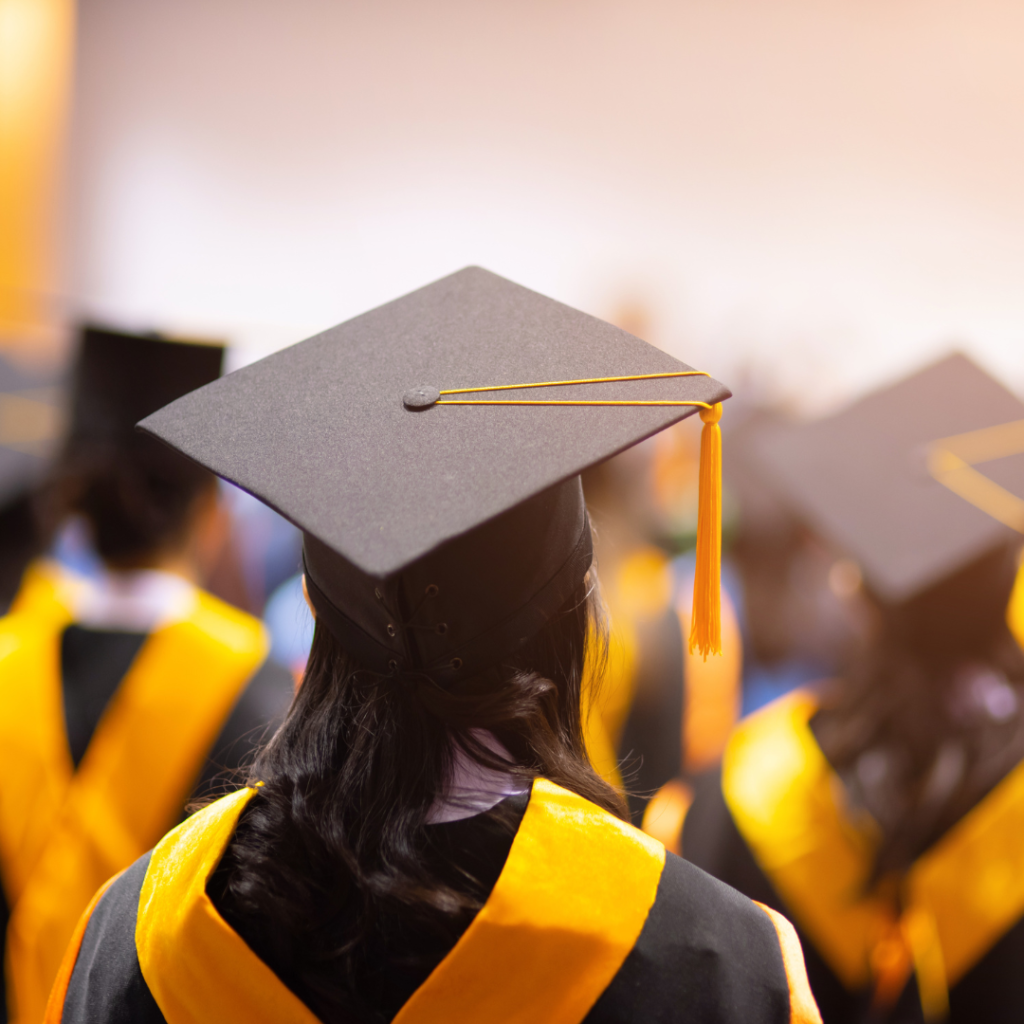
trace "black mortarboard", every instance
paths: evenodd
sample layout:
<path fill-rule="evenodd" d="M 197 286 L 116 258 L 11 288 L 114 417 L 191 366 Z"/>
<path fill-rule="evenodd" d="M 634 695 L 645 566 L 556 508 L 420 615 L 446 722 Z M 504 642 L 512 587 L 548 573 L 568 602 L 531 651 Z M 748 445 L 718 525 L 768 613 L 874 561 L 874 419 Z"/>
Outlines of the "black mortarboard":
<path fill-rule="evenodd" d="M 80 341 L 72 384 L 70 434 L 79 441 L 113 441 L 132 437 L 136 422 L 177 398 L 218 378 L 221 372 L 224 350 L 223 345 L 172 340 L 155 334 L 141 335 L 129 334 L 94 326 L 84 326 L 80 332 Z"/>
<path fill-rule="evenodd" d="M 838 414 L 806 425 L 776 428 L 759 439 L 759 451 L 767 469 L 809 525 L 858 561 L 869 590 L 886 603 L 899 605 L 1024 533 L 1024 403 L 963 355 L 957 353 L 893 385 L 870 394 Z"/>
<path fill-rule="evenodd" d="M 70 512 L 81 514 L 89 524 L 97 552 L 111 564 L 126 563 L 147 555 L 181 530 L 197 494 L 213 482 L 210 475 L 190 461 L 134 430 L 136 421 L 219 376 L 224 353 L 223 345 L 126 333 L 87 325 L 79 330 L 79 343 L 71 380 L 70 420 L 64 444 L 50 477 L 49 516 L 54 519 Z"/>
<path fill-rule="evenodd" d="M 140 427 L 261 499 L 304 530 L 306 567 L 318 612 L 369 668 L 425 669 L 440 678 L 502 659 L 557 609 L 590 568 L 590 545 L 578 473 L 690 414 L 729 396 L 726 387 L 704 375 L 441 394 L 446 391 L 624 376 L 693 373 L 684 364 L 625 332 L 481 269 L 468 268 L 222 378 L 149 417 Z M 689 405 L 544 405 L 551 402 L 693 402 Z"/>

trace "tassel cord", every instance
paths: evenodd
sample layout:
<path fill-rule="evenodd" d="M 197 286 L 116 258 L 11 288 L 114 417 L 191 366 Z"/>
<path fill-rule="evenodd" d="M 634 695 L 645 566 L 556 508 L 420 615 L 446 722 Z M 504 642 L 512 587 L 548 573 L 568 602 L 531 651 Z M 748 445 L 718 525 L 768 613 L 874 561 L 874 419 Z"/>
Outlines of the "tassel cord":
<path fill-rule="evenodd" d="M 718 423 L 723 408 L 720 402 L 708 410 L 701 410 L 700 415 L 704 424 L 701 435 L 697 541 L 691 628 L 688 651 L 700 653 L 706 661 L 708 654 L 721 654 L 720 580 L 721 574 L 721 433 Z"/>

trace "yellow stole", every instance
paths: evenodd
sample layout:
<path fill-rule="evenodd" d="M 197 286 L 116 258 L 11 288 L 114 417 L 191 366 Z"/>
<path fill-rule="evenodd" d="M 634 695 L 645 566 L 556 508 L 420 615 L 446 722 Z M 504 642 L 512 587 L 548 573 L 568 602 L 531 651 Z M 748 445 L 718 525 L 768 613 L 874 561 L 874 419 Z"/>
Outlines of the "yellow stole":
<path fill-rule="evenodd" d="M 926 1018 L 939 1019 L 948 1007 L 948 992 L 1024 914 L 1024 873 L 1021 869 L 1021 837 L 1024 833 L 1024 763 L 1013 770 L 979 803 L 914 863 L 901 882 L 898 899 L 864 891 L 878 839 L 877 825 L 867 816 L 855 817 L 845 801 L 843 787 L 818 746 L 808 723 L 817 706 L 811 694 L 797 691 L 742 722 L 729 742 L 723 764 L 722 791 L 738 828 L 759 865 L 807 936 L 848 990 L 891 984 L 885 974 L 894 969 L 899 982 L 901 963 L 916 972 Z"/>
<path fill-rule="evenodd" d="M 1019 645 L 1024 649 L 1024 561 L 1023 559 L 1017 574 L 1006 613 L 1007 623 Z"/>
<path fill-rule="evenodd" d="M 40 590 L 21 612 L 0 621 L 0 870 L 12 913 L 7 934 L 8 991 L 17 1024 L 36 1024 L 43 1019 L 47 997 L 80 914 L 100 884 L 149 850 L 179 814 L 210 749 L 247 681 L 265 657 L 268 642 L 259 621 L 200 591 L 190 615 L 150 634 L 104 713 L 77 772 L 72 765 L 65 732 L 60 671 L 60 636 L 71 614 Z"/>
<path fill-rule="evenodd" d="M 664 847 L 580 797 L 539 778 L 503 870 L 487 902 L 457 944 L 400 1011 L 394 1023 L 497 1024 L 578 1024 L 614 977 L 637 940 L 655 898 L 664 862 Z M 239 816 L 254 790 L 241 790 L 205 808 L 165 837 L 154 851 L 140 897 L 135 941 L 142 974 L 168 1024 L 194 1024 L 207 1020 L 219 1024 L 316 1024 L 317 1018 L 250 949 L 219 914 L 206 893 L 206 884 L 228 845 Z"/>
<path fill-rule="evenodd" d="M 39 558 L 30 563 L 24 573 L 17 593 L 8 611 L 8 615 L 27 616 L 38 625 L 48 622 L 61 629 L 72 620 L 72 613 L 78 594 L 87 584 L 76 574 L 66 569 L 57 562 L 46 558 Z"/>

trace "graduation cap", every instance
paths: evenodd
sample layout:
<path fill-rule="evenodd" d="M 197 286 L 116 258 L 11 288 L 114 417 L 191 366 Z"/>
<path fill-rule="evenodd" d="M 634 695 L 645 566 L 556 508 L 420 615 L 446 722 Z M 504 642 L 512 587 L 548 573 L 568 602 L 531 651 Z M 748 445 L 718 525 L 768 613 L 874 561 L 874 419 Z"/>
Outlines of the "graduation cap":
<path fill-rule="evenodd" d="M 966 357 L 956 353 L 891 386 L 872 393 L 836 415 L 806 425 L 775 428 L 757 440 L 764 465 L 810 525 L 856 560 L 871 591 L 890 606 L 906 602 L 1024 533 L 1024 403 Z"/>
<path fill-rule="evenodd" d="M 129 561 L 149 553 L 183 523 L 195 496 L 213 480 L 196 464 L 134 430 L 137 420 L 220 375 L 224 346 L 198 341 L 174 340 L 154 334 L 131 334 L 87 324 L 79 329 L 77 351 L 71 375 L 70 415 L 66 436 L 49 478 L 44 510 L 51 526 L 67 513 L 81 514 L 89 524 L 95 551 L 112 564 Z"/>
<path fill-rule="evenodd" d="M 307 582 L 319 617 L 367 667 L 382 671 L 421 670 L 442 681 L 501 661 L 551 617 L 582 581 L 591 563 L 590 539 L 578 473 L 697 411 L 716 421 L 726 387 L 623 331 L 478 268 L 468 268 L 206 385 L 144 420 L 140 427 L 265 502 L 303 530 Z M 714 549 L 715 488 L 708 487 L 705 550 Z M 719 429 L 712 424 L 708 444 L 713 449 Z M 703 620 L 713 630 L 711 608 Z"/>
<path fill-rule="evenodd" d="M 87 324 L 80 329 L 80 340 L 72 382 L 70 434 L 79 441 L 114 442 L 133 438 L 135 423 L 179 397 L 218 378 L 222 368 L 224 347 L 218 344 L 169 339 L 156 334 L 131 334 Z"/>

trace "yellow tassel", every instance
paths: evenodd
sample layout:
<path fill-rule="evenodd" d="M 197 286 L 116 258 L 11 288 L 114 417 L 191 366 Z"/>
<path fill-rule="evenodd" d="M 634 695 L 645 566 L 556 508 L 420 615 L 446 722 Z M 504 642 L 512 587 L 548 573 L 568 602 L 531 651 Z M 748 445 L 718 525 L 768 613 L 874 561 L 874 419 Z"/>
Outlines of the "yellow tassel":
<path fill-rule="evenodd" d="M 699 411 L 704 424 L 701 437 L 697 542 L 691 630 L 689 641 L 689 653 L 696 651 L 706 659 L 709 653 L 721 654 L 720 582 L 721 564 L 721 432 L 718 424 L 722 411 L 722 403 L 717 403 L 711 409 Z"/>

